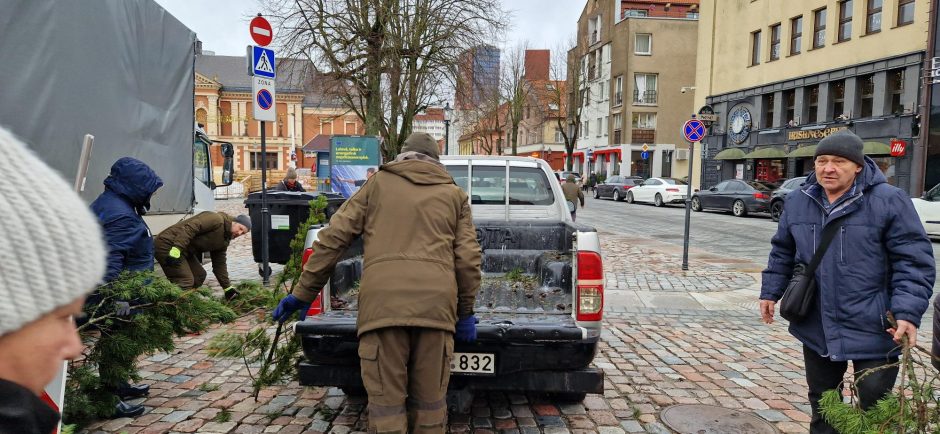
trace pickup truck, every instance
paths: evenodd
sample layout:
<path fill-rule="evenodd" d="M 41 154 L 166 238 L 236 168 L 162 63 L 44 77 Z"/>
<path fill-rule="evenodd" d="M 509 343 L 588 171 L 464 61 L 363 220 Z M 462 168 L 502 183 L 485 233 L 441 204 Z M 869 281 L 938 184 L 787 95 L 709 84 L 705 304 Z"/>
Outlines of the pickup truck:
<path fill-rule="evenodd" d="M 451 372 L 449 407 L 455 411 L 468 411 L 473 391 L 490 390 L 545 393 L 560 401 L 582 401 L 587 393 L 603 393 L 604 373 L 590 365 L 597 351 L 602 326 L 604 278 L 598 235 L 595 229 L 572 222 L 559 183 L 551 180 L 555 176 L 544 160 L 523 157 L 455 156 L 441 158 L 447 170 L 469 195 L 479 243 L 483 251 L 483 279 L 475 304 L 478 338 L 474 343 L 456 343 Z M 349 394 L 363 394 L 357 351 L 356 314 L 358 283 L 362 270 L 362 239 L 350 246 L 336 266 L 330 281 L 308 311 L 306 319 L 295 324 L 295 332 L 302 340 L 304 358 L 298 366 L 301 385 L 340 387 Z M 308 258 L 320 227 L 311 228 L 307 236 L 304 259 Z"/>

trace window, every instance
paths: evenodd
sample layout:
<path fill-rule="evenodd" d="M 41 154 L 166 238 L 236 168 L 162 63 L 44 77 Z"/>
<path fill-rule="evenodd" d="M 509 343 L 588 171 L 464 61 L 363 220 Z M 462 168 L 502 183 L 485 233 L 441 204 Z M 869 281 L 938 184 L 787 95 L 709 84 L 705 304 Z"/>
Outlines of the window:
<path fill-rule="evenodd" d="M 674 151 L 670 150 L 666 150 L 662 152 L 661 171 L 661 177 L 672 177 L 671 171 L 672 167 L 673 153 Z"/>
<path fill-rule="evenodd" d="M 713 187 L 716 191 L 721 192 L 727 191 L 729 184 L 732 182 L 728 181 L 723 181 L 718 184 L 714 187 Z"/>
<path fill-rule="evenodd" d="M 596 129 L 595 133 L 596 137 L 601 137 L 602 131 L 602 118 L 598 117 L 596 120 Z"/>
<path fill-rule="evenodd" d="M 875 86 L 874 85 L 874 75 L 866 75 L 858 77 L 859 93 L 861 97 L 861 104 L 859 117 L 871 117 L 873 114 L 873 107 Z"/>
<path fill-rule="evenodd" d="M 644 34 L 638 33 L 635 37 L 635 54 L 642 55 L 651 55 L 651 44 L 652 34 Z"/>
<path fill-rule="evenodd" d="M 780 55 L 781 37 L 781 29 L 780 24 L 775 24 L 770 27 L 770 56 L 769 61 L 773 61 L 779 59 Z"/>
<path fill-rule="evenodd" d="M 686 18 L 689 19 L 695 19 L 695 20 L 699 19 L 699 13 L 695 12 L 687 12 L 686 14 Z"/>
<path fill-rule="evenodd" d="M 902 104 L 902 96 L 904 91 L 905 69 L 898 69 L 896 70 L 888 71 L 888 89 L 890 101 L 890 114 L 902 114 L 904 111 L 904 107 Z"/>
<path fill-rule="evenodd" d="M 590 134 L 590 128 L 589 121 L 585 120 L 587 121 L 584 121 L 582 131 L 584 136 L 589 136 Z"/>
<path fill-rule="evenodd" d="M 866 34 L 870 34 L 880 32 L 881 28 L 881 24 L 883 0 L 867 0 L 867 11 L 866 30 Z"/>
<path fill-rule="evenodd" d="M 590 106 L 592 102 L 591 95 L 591 86 L 588 86 L 586 89 L 586 102 L 585 106 Z"/>
<path fill-rule="evenodd" d="M 633 17 L 648 17 L 648 10 L 632 9 L 628 9 L 623 11 L 622 18 Z"/>
<path fill-rule="evenodd" d="M 212 181 L 211 174 L 211 169 L 209 165 L 209 145 L 204 141 L 198 138 L 194 141 L 193 156 L 194 177 L 208 187 Z"/>
<path fill-rule="evenodd" d="M 806 89 L 807 96 L 808 102 L 807 101 L 808 111 L 808 118 L 802 123 L 811 123 L 816 122 L 818 114 L 819 92 L 819 87 L 817 84 Z"/>
<path fill-rule="evenodd" d="M 756 65 L 760 64 L 760 53 L 761 31 L 757 31 L 752 33 L 752 40 L 751 65 Z"/>
<path fill-rule="evenodd" d="M 831 98 L 833 102 L 833 117 L 837 118 L 845 114 L 845 82 L 843 81 L 833 82 L 830 86 L 831 92 Z"/>
<path fill-rule="evenodd" d="M 581 91 L 580 89 L 580 94 L 581 106 L 587 106 L 586 91 L 587 90 L 583 89 Z"/>
<path fill-rule="evenodd" d="M 803 17 L 799 15 L 798 17 L 791 19 L 791 32 L 790 51 L 790 55 L 796 55 L 801 53 L 802 37 L 802 29 Z"/>
<path fill-rule="evenodd" d="M 635 75 L 635 79 L 634 104 L 657 104 L 657 80 L 658 76 L 655 74 L 649 74 L 639 73 Z"/>
<path fill-rule="evenodd" d="M 813 48 L 821 48 L 825 46 L 826 25 L 827 13 L 826 7 L 815 11 L 814 12 L 814 25 Z"/>
<path fill-rule="evenodd" d="M 357 134 L 356 124 L 353 122 L 345 122 L 345 134 L 350 134 L 354 135 Z"/>
<path fill-rule="evenodd" d="M 262 152 L 250 152 L 250 170 L 261 170 L 262 166 Z M 267 152 L 265 160 L 266 165 L 266 169 L 277 170 L 278 166 L 278 153 L 274 152 Z"/>
<path fill-rule="evenodd" d="M 565 142 L 563 134 L 561 130 L 557 128 L 556 127 L 555 134 L 555 138 L 554 142 L 557 143 L 563 143 Z"/>
<path fill-rule="evenodd" d="M 622 136 L 622 116 L 623 115 L 619 114 L 614 115 L 613 135 L 613 139 L 614 144 L 619 144 L 623 142 L 621 142 Z"/>
<path fill-rule="evenodd" d="M 915 0 L 898 0 L 897 26 L 901 26 L 913 23 L 914 19 Z"/>
<path fill-rule="evenodd" d="M 605 137 L 609 135 L 608 131 L 609 121 L 609 116 L 606 116 L 603 121 L 602 133 Z"/>
<path fill-rule="evenodd" d="M 656 129 L 656 113 L 633 113 L 633 128 L 640 129 Z"/>
<path fill-rule="evenodd" d="M 764 111 L 764 115 L 763 122 L 760 128 L 769 128 L 773 126 L 774 116 L 775 95 L 771 93 L 763 96 Z"/>
<path fill-rule="evenodd" d="M 795 104 L 795 90 L 791 89 L 783 92 L 783 94 L 785 105 L 785 122 L 796 121 Z"/>
<path fill-rule="evenodd" d="M 623 99 L 622 93 L 623 93 L 623 76 L 618 76 L 615 80 L 615 106 L 622 105 Z"/>
<path fill-rule="evenodd" d="M 841 42 L 847 41 L 851 39 L 852 32 L 853 6 L 853 0 L 842 0 L 839 5 L 840 10 L 839 19 L 839 26 L 838 41 Z"/>

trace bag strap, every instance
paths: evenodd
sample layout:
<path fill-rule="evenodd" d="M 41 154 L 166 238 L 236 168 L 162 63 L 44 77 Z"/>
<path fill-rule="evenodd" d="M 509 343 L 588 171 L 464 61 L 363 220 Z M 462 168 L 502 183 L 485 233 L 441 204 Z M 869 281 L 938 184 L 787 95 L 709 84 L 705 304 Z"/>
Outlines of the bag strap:
<path fill-rule="evenodd" d="M 826 226 L 823 232 L 821 242 L 807 268 L 806 273 L 811 276 L 814 275 L 815 271 L 822 259 L 836 233 L 842 226 L 831 221 L 828 226 Z"/>

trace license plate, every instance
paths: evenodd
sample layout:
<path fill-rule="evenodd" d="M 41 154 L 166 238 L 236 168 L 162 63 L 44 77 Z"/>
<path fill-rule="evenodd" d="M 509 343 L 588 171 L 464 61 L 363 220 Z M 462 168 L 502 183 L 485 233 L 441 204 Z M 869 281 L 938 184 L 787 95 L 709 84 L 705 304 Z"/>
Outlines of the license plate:
<path fill-rule="evenodd" d="M 495 355 L 487 353 L 454 353 L 451 365 L 451 373 L 478 374 L 495 374 Z"/>

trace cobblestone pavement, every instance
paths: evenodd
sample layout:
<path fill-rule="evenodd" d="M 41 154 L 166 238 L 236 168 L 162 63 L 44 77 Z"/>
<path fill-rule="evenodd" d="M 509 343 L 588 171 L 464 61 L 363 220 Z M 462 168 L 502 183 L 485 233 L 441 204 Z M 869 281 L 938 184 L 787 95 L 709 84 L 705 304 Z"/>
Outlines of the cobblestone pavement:
<path fill-rule="evenodd" d="M 759 263 L 744 255 L 733 256 L 721 251 L 692 250 L 693 271 L 681 272 L 681 244 L 599 226 L 602 236 L 607 282 L 604 331 L 595 364 L 606 372 L 605 394 L 588 396 L 581 404 L 562 404 L 534 395 L 493 393 L 477 395 L 471 413 L 450 415 L 449 433 L 669 433 L 658 414 L 672 404 L 701 403 L 754 412 L 784 433 L 807 432 L 809 419 L 800 345 L 786 332 L 785 321 L 764 326 L 756 312 Z M 149 412 L 138 418 L 101 421 L 88 427 L 87 432 L 126 433 L 204 432 L 209 433 L 361 433 L 366 423 L 362 398 L 345 397 L 338 389 L 300 387 L 294 383 L 265 389 L 257 402 L 249 396 L 251 378 L 241 361 L 210 359 L 205 353 L 205 343 L 219 332 L 250 329 L 253 319 L 247 318 L 232 325 L 215 328 L 202 335 L 182 337 L 174 354 L 157 354 L 140 362 L 145 383 L 151 384 L 152 395 L 143 401 Z M 249 237 L 234 242 L 230 255 L 230 271 L 240 278 L 257 279 L 257 270 L 251 257 Z M 585 212 L 579 212 L 579 221 L 614 219 L 618 216 L 590 203 Z M 240 213 L 241 201 L 224 201 L 217 208 Z"/>

